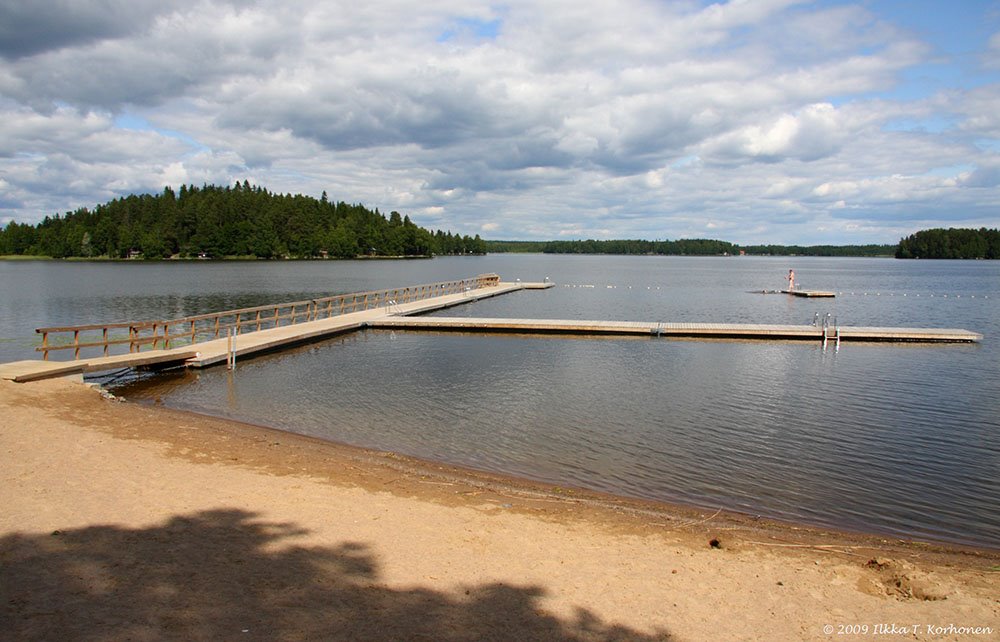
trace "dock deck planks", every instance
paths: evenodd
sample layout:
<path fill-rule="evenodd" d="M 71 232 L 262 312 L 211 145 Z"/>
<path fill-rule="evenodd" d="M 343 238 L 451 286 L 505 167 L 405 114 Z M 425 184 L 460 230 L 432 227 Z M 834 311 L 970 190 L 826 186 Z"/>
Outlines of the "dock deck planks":
<path fill-rule="evenodd" d="M 197 353 L 189 346 L 168 350 L 159 350 L 69 361 L 51 361 L 29 360 L 0 364 L 0 378 L 20 382 L 92 372 L 98 372 L 133 367 L 166 367 L 172 365 L 183 365 Z"/>
<path fill-rule="evenodd" d="M 442 317 L 391 318 L 378 319 L 368 323 L 366 327 L 377 328 L 498 332 L 615 335 L 650 335 L 666 337 L 710 338 L 725 339 L 730 338 L 763 340 L 776 339 L 799 339 L 822 340 L 825 328 L 808 325 L 690 323 L 539 319 Z M 955 342 L 979 342 L 982 338 L 981 334 L 959 329 L 861 327 L 839 326 L 841 340 L 859 341 L 928 342 L 934 343 Z"/>
<path fill-rule="evenodd" d="M 809 290 L 783 290 L 780 292 L 798 297 L 807 298 L 834 298 L 837 294 L 831 291 Z"/>

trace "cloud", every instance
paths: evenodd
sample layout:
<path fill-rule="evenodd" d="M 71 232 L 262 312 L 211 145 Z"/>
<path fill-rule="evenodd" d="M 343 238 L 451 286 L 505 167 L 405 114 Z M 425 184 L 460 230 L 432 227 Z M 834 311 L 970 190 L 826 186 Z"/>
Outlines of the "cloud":
<path fill-rule="evenodd" d="M 748 125 L 709 140 L 702 147 L 701 157 L 718 158 L 720 162 L 732 161 L 737 162 L 752 160 L 767 162 L 780 162 L 787 159 L 812 161 L 836 154 L 848 132 L 844 130 L 842 120 L 831 104 L 824 103 L 806 106 L 795 114 L 783 114 L 762 124 Z"/>
<path fill-rule="evenodd" d="M 257 73 L 285 50 L 295 50 L 297 43 L 285 26 L 260 9 L 237 2 L 191 3 L 128 2 L 113 0 L 93 0 L 89 2 L 67 3 L 66 20 L 49 18 L 49 8 L 43 3 L 20 3 L 32 11 L 19 11 L 25 22 L 39 21 L 37 29 L 49 29 L 46 36 L 39 36 L 35 48 L 4 64 L 4 73 L 0 74 L 0 93 L 43 111 L 55 102 L 116 111 L 124 105 L 160 105 L 173 98 L 198 90 L 214 92 L 232 79 Z M 84 23 L 79 33 L 72 27 L 78 16 Z M 9 48 L 17 48 L 16 37 L 4 39 Z M 91 21 L 100 27 L 87 29 Z"/>
<path fill-rule="evenodd" d="M 993 34 L 989 40 L 987 48 L 983 55 L 983 62 L 985 66 L 994 69 L 1000 69 L 1000 32 Z"/>
<path fill-rule="evenodd" d="M 509 238 L 553 238 L 563 235 L 664 238 L 715 232 L 737 242 L 816 242 L 893 241 L 913 219 L 979 222 L 993 202 L 1000 134 L 1000 78 L 955 85 L 910 101 L 889 94 L 913 69 L 929 64 L 932 48 L 868 5 L 783 1 L 699 3 L 622 0 L 583 4 L 566 0 L 489 2 L 444 0 L 417 5 L 401 0 L 348 4 L 301 0 L 67 1 L 53 12 L 36 3 L 0 2 L 0 170 L 3 217 L 29 221 L 133 191 L 159 191 L 166 184 L 255 180 L 276 191 L 299 191 L 409 213 L 414 222 L 464 233 L 497 233 Z M 988 69 L 1000 48 L 994 35 L 977 59 Z"/>
<path fill-rule="evenodd" d="M 0 56 L 9 59 L 16 59 L 71 47 L 84 47 L 101 40 L 120 38 L 142 31 L 159 16 L 170 11 L 175 3 L 165 0 L 49 0 L 45 2 L 25 2 L 18 0 L 1 0 L 0 5 Z"/>

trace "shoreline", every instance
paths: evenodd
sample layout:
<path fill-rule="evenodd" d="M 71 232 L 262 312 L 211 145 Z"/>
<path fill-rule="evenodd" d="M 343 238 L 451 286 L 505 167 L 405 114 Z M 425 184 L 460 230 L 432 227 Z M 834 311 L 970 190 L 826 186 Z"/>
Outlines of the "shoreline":
<path fill-rule="evenodd" d="M 986 552 L 1000 554 L 1000 540 L 992 546 L 976 541 L 960 541 L 859 527 L 838 524 L 832 519 L 826 523 L 788 516 L 748 512 L 726 506 L 691 503 L 680 500 L 654 498 L 578 486 L 570 482 L 548 481 L 525 475 L 498 470 L 479 469 L 464 463 L 426 459 L 392 451 L 384 451 L 399 460 L 408 460 L 414 465 L 437 471 L 452 469 L 456 473 L 472 476 L 479 475 L 512 484 L 531 485 L 536 492 L 547 492 L 555 488 L 571 488 L 579 497 L 586 492 L 604 501 L 624 505 L 633 503 L 650 510 L 703 516 L 716 510 L 736 521 L 753 525 L 772 522 L 776 528 L 797 531 L 813 531 L 841 538 L 879 543 L 894 542 L 920 547 Z M 166 397 L 174 384 L 169 385 L 166 393 L 155 387 L 151 391 L 140 382 L 134 397 L 125 390 L 129 403 L 156 409 L 241 424 L 254 429 L 267 430 L 311 440 L 315 444 L 378 455 L 381 450 L 295 432 L 282 428 L 196 409 L 170 406 L 160 401 L 160 394 Z M 589 341 L 631 341 L 649 339 L 626 336 L 610 338 L 599 336 L 581 339 Z M 309 349 L 309 345 L 293 348 L 291 353 Z M 531 337 L 545 335 L 512 334 L 503 336 Z M 366 329 L 366 333 L 382 333 L 386 330 Z M 688 341 L 693 339 L 680 338 L 671 340 Z M 161 381 L 155 377 L 148 381 Z M 565 492 L 555 495 L 565 497 Z"/>
<path fill-rule="evenodd" d="M 284 431 L 157 406 L 106 400 L 93 388 L 63 379 L 26 384 L 0 381 L 0 413 L 7 418 L 0 432 L 0 570 L 0 627 L 23 639 L 70 637 L 147 639 L 247 635 L 247 639 L 372 638 L 478 639 L 844 639 L 837 628 L 892 622 L 921 623 L 903 639 L 977 639 L 973 629 L 1000 632 L 1000 551 L 904 541 L 582 491 L 343 445 Z"/>
<path fill-rule="evenodd" d="M 871 530 L 854 529 L 769 515 L 747 513 L 731 508 L 640 497 L 566 484 L 561 484 L 494 470 L 485 470 L 458 463 L 426 459 L 402 453 L 365 447 L 295 432 L 276 427 L 190 409 L 172 407 L 146 397 L 125 402 L 164 412 L 235 424 L 249 433 L 286 437 L 290 440 L 301 440 L 304 448 L 328 449 L 338 455 L 363 464 L 387 468 L 408 476 L 433 477 L 448 482 L 499 494 L 514 493 L 526 500 L 535 497 L 545 501 L 563 500 L 568 506 L 577 505 L 606 509 L 632 515 L 644 515 L 676 521 L 681 524 L 712 522 L 728 529 L 740 529 L 775 536 L 795 537 L 804 541 L 823 537 L 878 549 L 887 545 L 897 546 L 902 550 L 917 549 L 948 554 L 995 556 L 1000 563 L 1000 541 L 993 547 L 972 543 L 927 539 Z"/>

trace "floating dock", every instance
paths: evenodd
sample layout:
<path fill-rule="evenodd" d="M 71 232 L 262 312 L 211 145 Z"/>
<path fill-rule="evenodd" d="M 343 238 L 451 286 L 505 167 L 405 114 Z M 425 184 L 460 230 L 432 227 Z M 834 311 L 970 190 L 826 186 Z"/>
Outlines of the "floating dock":
<path fill-rule="evenodd" d="M 421 317 L 417 315 L 522 290 L 551 288 L 553 283 L 500 282 L 498 275 L 481 275 L 473 279 L 375 292 L 359 293 L 227 311 L 167 321 L 151 321 L 38 329 L 46 359 L 0 364 L 0 378 L 21 382 L 54 377 L 127 368 L 208 367 L 295 345 L 365 328 L 435 331 L 496 332 L 527 334 L 609 335 L 701 339 L 787 340 L 836 341 L 948 343 L 974 343 L 982 340 L 982 334 L 958 329 L 752 324 L 690 323 L 538 319 L 448 317 Z M 73 351 L 74 360 L 48 361 L 49 351 Z M 81 357 L 81 351 L 101 349 L 103 356 Z M 110 349 L 128 345 L 128 354 L 109 355 Z M 100 333 L 101 340 L 87 340 L 88 334 Z M 793 291 L 796 296 L 810 296 L 809 291 Z"/>
<path fill-rule="evenodd" d="M 709 339 L 798 340 L 822 341 L 824 335 L 831 340 L 837 337 L 844 341 L 949 343 L 967 343 L 981 341 L 981 334 L 959 329 L 830 326 L 826 328 L 809 325 L 688 323 L 577 320 L 437 317 L 399 318 L 394 317 L 374 320 L 366 324 L 369 328 L 480 332 L 502 332 L 528 334 L 564 334 L 625 335 Z"/>
<path fill-rule="evenodd" d="M 782 290 L 782 293 L 798 297 L 809 298 L 834 298 L 837 294 L 831 291 L 809 290 Z"/>
<path fill-rule="evenodd" d="M 804 298 L 832 298 L 836 297 L 836 293 L 832 291 L 810 290 L 804 290 L 800 289 L 790 290 L 758 290 L 750 291 L 750 293 L 771 294 L 784 294 Z"/>

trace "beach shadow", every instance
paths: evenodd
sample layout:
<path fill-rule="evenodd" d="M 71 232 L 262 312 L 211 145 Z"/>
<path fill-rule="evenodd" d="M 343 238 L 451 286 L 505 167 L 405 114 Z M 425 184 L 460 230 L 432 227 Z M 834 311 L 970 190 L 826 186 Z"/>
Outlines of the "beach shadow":
<path fill-rule="evenodd" d="M 333 547 L 301 547 L 282 541 L 305 532 L 293 525 L 261 522 L 255 514 L 238 510 L 220 510 L 175 517 L 163 524 L 137 530 L 106 525 L 59 531 L 46 535 L 9 535 L 0 539 L 0 638 L 23 640 L 60 639 L 85 640 L 443 640 L 669 640 L 665 632 L 652 636 L 604 622 L 582 608 L 568 621 L 544 612 L 539 607 L 542 588 L 492 584 L 469 587 L 455 594 L 420 588 L 394 589 L 381 584 L 375 557 L 364 543 L 345 542 Z"/>

